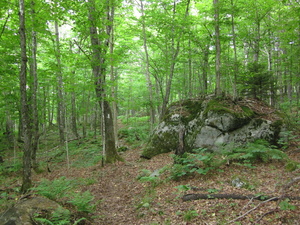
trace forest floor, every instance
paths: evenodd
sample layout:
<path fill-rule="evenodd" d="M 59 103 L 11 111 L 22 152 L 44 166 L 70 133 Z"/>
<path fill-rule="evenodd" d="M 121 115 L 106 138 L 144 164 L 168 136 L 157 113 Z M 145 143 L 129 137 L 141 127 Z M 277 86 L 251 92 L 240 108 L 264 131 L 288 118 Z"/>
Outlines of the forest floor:
<path fill-rule="evenodd" d="M 120 153 L 125 161 L 106 165 L 102 168 L 99 156 L 101 141 L 94 139 L 86 139 L 70 141 L 69 169 L 67 165 L 65 152 L 57 149 L 57 135 L 49 132 L 46 140 L 41 146 L 44 150 L 51 149 L 39 155 L 39 159 L 45 169 L 40 173 L 33 173 L 33 182 L 36 187 L 44 179 L 52 181 L 64 177 L 75 180 L 85 180 L 84 184 L 77 187 L 78 193 L 88 191 L 94 196 L 93 203 L 96 207 L 89 216 L 86 224 L 121 225 L 153 225 L 158 224 L 169 225 L 197 224 L 201 225 L 242 224 L 289 224 L 293 225 L 300 224 L 300 201 L 284 199 L 277 201 L 262 201 L 249 198 L 245 200 L 212 198 L 187 201 L 183 201 L 182 197 L 186 194 L 204 194 L 208 195 L 219 194 L 252 195 L 259 195 L 279 197 L 283 195 L 300 197 L 300 168 L 292 172 L 286 170 L 286 163 L 281 161 L 272 161 L 268 163 L 258 162 L 249 166 L 233 163 L 224 165 L 218 170 L 213 170 L 205 175 L 196 174 L 176 181 L 169 178 L 174 161 L 171 153 L 158 155 L 149 160 L 141 158 L 141 145 L 133 147 L 127 143 L 122 143 L 123 146 L 129 146 L 127 151 Z M 5 207 L 14 204 L 14 199 L 21 198 L 16 193 L 21 184 L 21 171 L 11 173 L 6 177 L 2 178 L 0 188 L 2 192 L 1 196 L 10 199 L 10 203 L 4 203 Z M 295 141 L 285 151 L 291 160 L 300 163 L 300 143 Z M 161 174 L 157 177 L 152 177 L 148 174 L 160 170 Z M 241 188 L 233 185 L 233 181 L 240 181 L 244 184 Z M 285 186 L 295 178 L 299 178 L 297 182 L 290 183 L 289 187 Z"/>
<path fill-rule="evenodd" d="M 45 178 L 53 180 L 62 176 L 69 178 L 87 178 L 95 180 L 90 185 L 82 186 L 82 191 L 90 191 L 95 197 L 94 201 L 98 204 L 92 216 L 91 224 L 117 225 L 168 224 L 176 225 L 187 224 L 300 224 L 300 201 L 285 200 L 277 201 L 262 201 L 250 199 L 245 200 L 223 199 L 209 199 L 188 201 L 184 202 L 182 196 L 188 193 L 223 194 L 256 195 L 281 196 L 282 194 L 292 196 L 300 196 L 299 181 L 294 183 L 288 188 L 284 188 L 292 179 L 299 176 L 299 169 L 293 172 L 287 172 L 283 162 L 259 163 L 252 168 L 233 164 L 222 167 L 223 172 L 214 171 L 205 175 L 197 175 L 178 181 L 167 179 L 169 175 L 168 169 L 153 181 L 143 182 L 136 179 L 142 176 L 143 171 L 147 170 L 152 172 L 163 168 L 172 167 L 173 159 L 170 154 L 161 154 L 149 160 L 140 159 L 140 149 L 132 149 L 122 153 L 125 162 L 120 162 L 102 167 L 100 163 L 91 167 L 66 169 L 66 163 L 57 164 L 51 168 L 52 172 L 35 175 L 35 181 Z M 297 145 L 288 150 L 289 157 L 293 160 L 300 162 L 300 150 Z M 232 185 L 232 181 L 238 178 L 245 183 L 244 187 L 239 188 Z"/>

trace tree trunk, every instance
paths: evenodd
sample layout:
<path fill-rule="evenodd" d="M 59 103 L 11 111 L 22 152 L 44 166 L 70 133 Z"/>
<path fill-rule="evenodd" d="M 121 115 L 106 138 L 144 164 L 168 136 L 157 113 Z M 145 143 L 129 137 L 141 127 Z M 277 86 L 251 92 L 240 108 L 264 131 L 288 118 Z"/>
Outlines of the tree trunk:
<path fill-rule="evenodd" d="M 79 136 L 77 128 L 77 124 L 76 107 L 76 99 L 75 92 L 74 89 L 71 93 L 71 129 L 73 134 L 75 135 L 76 139 L 79 139 Z M 75 85 L 74 83 L 73 85 Z"/>
<path fill-rule="evenodd" d="M 57 70 L 57 117 L 58 125 L 60 138 L 60 142 L 62 145 L 65 141 L 65 131 L 64 133 L 65 127 L 65 110 L 64 101 L 63 86 L 62 69 L 61 62 L 60 43 L 59 35 L 58 24 L 57 20 L 55 20 L 55 29 L 56 41 L 55 39 L 56 46 L 56 50 Z"/>
<path fill-rule="evenodd" d="M 21 109 L 21 116 L 23 128 L 23 137 L 24 141 L 23 150 L 24 154 L 23 155 L 23 179 L 22 183 L 21 192 L 23 193 L 27 192 L 29 188 L 31 188 L 32 184 L 31 175 L 31 137 L 32 139 L 30 123 L 31 124 L 30 118 L 29 105 L 27 97 L 27 63 L 26 42 L 25 18 L 25 13 L 24 0 L 19 0 L 19 18 L 20 22 L 19 27 L 20 41 L 21 57 L 20 80 L 20 93 L 21 103 L 20 101 Z"/>
<path fill-rule="evenodd" d="M 143 2 L 144 1 L 140 0 L 140 4 L 142 17 L 142 25 L 143 43 L 145 53 L 146 67 L 145 77 L 146 76 L 148 90 L 149 96 L 150 115 L 150 122 L 151 130 L 153 130 L 153 126 L 155 122 L 155 110 L 153 98 L 153 87 L 150 75 L 150 66 L 148 50 L 147 41 L 146 31 L 146 27 L 144 17 L 144 9 Z"/>
<path fill-rule="evenodd" d="M 117 106 L 116 99 L 117 101 L 116 92 L 116 84 L 117 80 L 115 76 L 115 72 L 113 56 L 114 52 L 114 26 L 112 23 L 112 28 L 109 45 L 110 53 L 110 73 L 111 81 L 114 83 L 111 88 L 111 96 L 113 100 L 112 105 L 112 115 L 113 119 L 114 133 L 115 143 L 116 147 L 119 147 L 118 136 L 118 129 L 117 116 L 118 118 Z"/>
<path fill-rule="evenodd" d="M 208 77 L 209 61 L 209 45 L 206 45 L 204 49 L 203 57 L 202 72 L 202 80 L 201 78 L 203 85 L 202 83 L 202 88 L 201 93 L 205 95 L 208 93 L 208 84 L 207 86 L 208 81 Z"/>
<path fill-rule="evenodd" d="M 219 0 L 213 0 L 214 9 L 215 15 L 214 13 L 215 23 L 215 38 L 216 56 L 215 68 L 216 76 L 216 87 L 215 92 L 217 96 L 220 96 L 222 94 L 221 85 L 221 52 L 220 37 L 220 33 L 219 10 Z"/>
<path fill-rule="evenodd" d="M 121 160 L 121 158 L 117 153 L 115 143 L 114 133 L 114 129 L 111 110 L 108 101 L 104 98 L 106 97 L 105 88 L 105 83 L 106 69 L 105 64 L 106 58 L 106 54 L 109 43 L 109 38 L 101 41 L 99 38 L 96 23 L 97 25 L 96 17 L 97 11 L 96 13 L 95 2 L 94 0 L 89 0 L 89 12 L 88 17 L 90 24 L 90 34 L 92 53 L 92 62 L 91 60 L 92 69 L 95 80 L 95 89 L 97 98 L 101 108 L 102 108 L 103 120 L 105 121 L 102 123 L 103 129 L 103 150 L 104 154 L 105 162 L 112 163 L 118 160 Z M 110 5 L 108 0 L 106 3 L 106 19 L 110 21 L 113 17 L 114 12 Z M 110 37 L 112 28 L 111 25 L 106 25 L 106 33 L 108 37 Z"/>
<path fill-rule="evenodd" d="M 233 90 L 233 97 L 234 99 L 238 97 L 237 89 L 236 85 L 237 85 L 238 65 L 237 55 L 236 38 L 235 30 L 234 11 L 234 5 L 233 0 L 231 0 L 231 6 L 233 11 L 232 12 L 231 19 L 232 37 L 233 46 L 234 54 L 234 68 L 233 73 L 234 73 Z"/>
<path fill-rule="evenodd" d="M 32 78 L 31 91 L 31 99 L 32 121 L 32 157 L 31 155 L 32 160 L 32 164 L 34 169 L 37 169 L 38 166 L 36 158 L 36 154 L 38 149 L 39 135 L 39 119 L 38 112 L 37 99 L 38 85 L 37 66 L 37 62 L 36 58 L 37 52 L 37 46 L 36 33 L 33 26 L 32 30 L 31 45 L 32 45 L 31 54 L 30 72 Z M 31 11 L 32 23 L 35 24 L 35 2 L 31 0 L 31 5 L 32 9 Z"/>
<path fill-rule="evenodd" d="M 7 148 L 12 148 L 14 145 L 14 122 L 11 118 L 10 112 L 7 111 L 6 114 L 5 134 L 7 142 Z"/>

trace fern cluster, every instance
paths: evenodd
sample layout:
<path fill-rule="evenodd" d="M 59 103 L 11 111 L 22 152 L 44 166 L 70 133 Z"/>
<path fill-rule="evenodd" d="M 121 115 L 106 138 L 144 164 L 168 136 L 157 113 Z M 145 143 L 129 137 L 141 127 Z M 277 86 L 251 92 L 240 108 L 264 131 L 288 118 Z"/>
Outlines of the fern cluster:
<path fill-rule="evenodd" d="M 257 140 L 254 142 L 248 143 L 244 146 L 233 148 L 228 147 L 221 150 L 217 152 L 211 152 L 203 148 L 194 150 L 194 151 L 189 153 L 187 152 L 180 156 L 174 155 L 174 164 L 171 169 L 170 174 L 170 178 L 174 180 L 178 180 L 184 177 L 189 176 L 195 174 L 200 174 L 205 175 L 213 170 L 217 170 L 221 171 L 220 168 L 223 165 L 233 163 L 238 163 L 238 164 L 252 167 L 252 163 L 262 162 L 266 163 L 275 160 L 284 160 L 288 161 L 288 157 L 285 153 L 263 140 Z"/>
<path fill-rule="evenodd" d="M 92 213 L 97 205 L 93 204 L 94 197 L 89 191 L 83 192 L 76 192 L 76 188 L 79 184 L 77 180 L 68 179 L 63 176 L 55 180 L 51 181 L 47 179 L 42 179 L 38 186 L 31 189 L 39 194 L 46 197 L 54 201 L 62 203 L 69 203 L 77 212 L 83 214 Z M 42 215 L 36 215 L 35 220 L 43 224 L 71 224 L 71 214 L 69 210 L 63 208 L 55 211 L 52 215 L 48 216 Z M 85 220 L 85 218 L 81 218 L 76 222 L 80 221 Z"/>

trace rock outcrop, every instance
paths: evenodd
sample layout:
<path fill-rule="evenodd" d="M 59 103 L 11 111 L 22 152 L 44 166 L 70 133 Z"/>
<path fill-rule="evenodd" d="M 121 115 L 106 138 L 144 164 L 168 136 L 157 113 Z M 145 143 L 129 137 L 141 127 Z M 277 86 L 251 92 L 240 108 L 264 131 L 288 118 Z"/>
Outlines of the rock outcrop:
<path fill-rule="evenodd" d="M 142 157 L 150 158 L 158 154 L 177 150 L 181 139 L 183 138 L 184 146 L 184 150 L 188 151 L 199 148 L 206 148 L 213 151 L 217 150 L 222 146 L 232 143 L 235 145 L 241 145 L 259 139 L 263 139 L 275 145 L 277 144 L 282 131 L 285 129 L 284 116 L 273 108 L 260 101 L 253 99 L 244 99 L 234 100 L 228 97 L 220 98 L 216 98 L 211 96 L 207 96 L 200 99 L 192 99 L 174 103 L 169 108 L 163 120 L 155 129 L 142 153 Z M 184 136 L 180 135 L 184 130 Z"/>
<path fill-rule="evenodd" d="M 11 208 L 4 212 L 5 213 L 0 214 L 0 224 L 7 225 L 32 225 L 36 224 L 33 220 L 34 217 L 40 214 L 46 215 L 52 215 L 50 214 L 61 207 L 59 204 L 49 199 L 43 197 L 39 197 L 37 196 L 35 197 L 31 197 L 21 200 L 18 202 Z"/>

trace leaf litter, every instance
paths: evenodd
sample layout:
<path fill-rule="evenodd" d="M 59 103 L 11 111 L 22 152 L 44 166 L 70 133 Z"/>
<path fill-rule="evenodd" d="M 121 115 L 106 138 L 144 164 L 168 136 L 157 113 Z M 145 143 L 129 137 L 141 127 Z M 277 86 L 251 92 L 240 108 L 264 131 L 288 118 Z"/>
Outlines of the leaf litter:
<path fill-rule="evenodd" d="M 140 159 L 140 149 L 132 149 L 121 154 L 125 161 L 101 167 L 101 163 L 95 166 L 84 168 L 78 168 L 72 167 L 68 170 L 58 166 L 50 174 L 36 175 L 35 180 L 46 178 L 51 180 L 63 176 L 74 178 L 85 178 L 94 180 L 93 184 L 81 186 L 82 191 L 90 191 L 95 197 L 94 201 L 98 202 L 91 224 L 120 225 L 141 225 L 170 224 L 174 225 L 189 224 L 209 224 L 213 225 L 222 224 L 299 224 L 300 218 L 300 202 L 292 200 L 287 203 L 296 207 L 293 210 L 289 208 L 280 209 L 280 201 L 267 201 L 263 202 L 251 199 L 246 200 L 220 199 L 199 200 L 183 202 L 181 198 L 186 193 L 204 193 L 209 194 L 209 190 L 215 190 L 219 193 L 229 194 L 252 195 L 260 194 L 279 197 L 283 194 L 293 196 L 300 196 L 299 181 L 295 183 L 285 191 L 284 186 L 295 177 L 299 176 L 299 171 L 290 172 L 286 171 L 282 162 L 260 163 L 253 168 L 249 168 L 239 165 L 230 165 L 223 168 L 223 172 L 213 171 L 205 175 L 195 175 L 179 181 L 168 180 L 168 169 L 158 177 L 159 181 L 155 186 L 151 186 L 151 182 L 142 182 L 137 179 L 142 170 L 156 171 L 167 166 L 171 167 L 173 163 L 172 153 L 161 154 L 149 160 Z M 235 187 L 230 183 L 237 177 L 247 183 L 247 187 Z M 295 150 L 289 150 L 291 159 L 300 163 L 300 154 Z M 188 190 L 181 191 L 176 188 L 181 185 L 186 186 Z"/>

